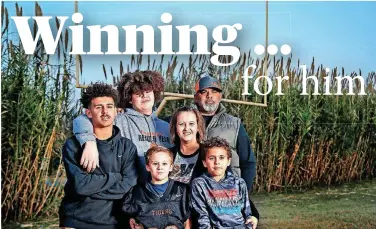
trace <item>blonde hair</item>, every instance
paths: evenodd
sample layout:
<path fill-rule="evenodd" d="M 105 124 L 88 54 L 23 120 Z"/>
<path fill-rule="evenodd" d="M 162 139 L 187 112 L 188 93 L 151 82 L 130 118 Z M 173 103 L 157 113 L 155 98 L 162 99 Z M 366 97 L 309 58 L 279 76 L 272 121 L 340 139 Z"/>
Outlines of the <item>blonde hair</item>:
<path fill-rule="evenodd" d="M 157 146 L 159 145 L 155 146 L 154 146 L 147 150 L 147 153 L 146 151 L 145 156 L 146 164 L 149 164 L 149 161 L 153 154 L 160 152 L 162 152 L 166 153 L 170 156 L 171 160 L 171 162 L 172 164 L 174 160 L 174 156 L 172 152 L 168 148 L 161 146 Z"/>

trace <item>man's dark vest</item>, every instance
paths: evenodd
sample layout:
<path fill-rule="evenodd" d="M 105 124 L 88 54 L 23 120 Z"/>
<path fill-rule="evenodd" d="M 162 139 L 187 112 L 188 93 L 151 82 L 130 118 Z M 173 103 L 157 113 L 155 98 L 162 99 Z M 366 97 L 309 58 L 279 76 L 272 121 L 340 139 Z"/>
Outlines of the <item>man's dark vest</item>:
<path fill-rule="evenodd" d="M 206 128 L 206 139 L 213 137 L 220 137 L 226 139 L 229 143 L 232 150 L 232 154 L 231 167 L 234 173 L 236 173 L 240 177 L 241 174 L 239 166 L 239 157 L 236 148 L 237 139 L 241 121 L 239 118 L 230 115 L 226 113 L 226 108 L 220 103 L 217 111 Z"/>

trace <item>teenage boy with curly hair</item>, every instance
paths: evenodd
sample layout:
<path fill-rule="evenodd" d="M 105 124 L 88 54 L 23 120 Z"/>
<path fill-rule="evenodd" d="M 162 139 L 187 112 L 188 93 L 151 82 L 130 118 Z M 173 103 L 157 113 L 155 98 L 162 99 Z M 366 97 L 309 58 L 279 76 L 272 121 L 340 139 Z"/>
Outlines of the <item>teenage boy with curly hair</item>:
<path fill-rule="evenodd" d="M 119 224 L 121 208 L 121 200 L 131 187 L 137 183 L 137 171 L 136 166 L 137 150 L 134 144 L 128 139 L 121 137 L 119 128 L 113 125 L 114 120 L 116 115 L 117 91 L 113 89 L 111 85 L 97 83 L 88 87 L 83 93 L 81 100 L 87 116 L 92 120 L 93 133 L 96 135 L 96 144 L 99 154 L 99 167 L 89 174 L 83 170 L 79 163 L 82 156 L 83 149 L 76 137 L 72 137 L 67 140 L 63 147 L 63 159 L 67 177 L 67 181 L 64 188 L 65 194 L 59 209 L 59 215 L 60 227 L 67 228 L 85 229 L 89 228 L 98 229 L 113 229 L 120 228 Z"/>

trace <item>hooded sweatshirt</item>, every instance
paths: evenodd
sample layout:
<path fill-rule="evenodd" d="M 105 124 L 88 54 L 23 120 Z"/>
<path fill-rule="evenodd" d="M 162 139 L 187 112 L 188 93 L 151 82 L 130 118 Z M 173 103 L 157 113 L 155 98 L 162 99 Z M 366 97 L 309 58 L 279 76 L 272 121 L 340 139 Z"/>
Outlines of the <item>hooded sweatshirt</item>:
<path fill-rule="evenodd" d="M 191 190 L 192 207 L 195 213 L 198 217 L 198 229 L 204 229 L 218 228 L 239 229 L 252 228 L 252 225 L 245 225 L 244 223 L 251 215 L 251 211 L 246 184 L 243 179 L 233 175 L 229 170 L 223 178 L 217 182 L 206 172 L 201 176 L 192 181 Z"/>
<path fill-rule="evenodd" d="M 117 115 L 115 119 L 115 124 L 120 130 L 122 136 L 131 140 L 136 146 L 138 153 L 138 160 L 139 182 L 144 184 L 149 180 L 149 175 L 146 170 L 145 153 L 150 148 L 152 143 L 168 148 L 172 147 L 169 136 L 169 124 L 166 122 L 158 118 L 154 112 L 150 115 L 145 115 L 131 108 L 127 108 L 124 112 Z M 73 132 L 81 145 L 88 141 L 95 141 L 95 137 L 93 133 L 93 127 L 89 118 L 85 115 L 81 115 L 74 120 L 73 125 Z"/>
<path fill-rule="evenodd" d="M 188 185 L 173 180 L 169 180 L 166 189 L 163 193 L 159 193 L 151 183 L 147 183 L 146 185 L 142 185 L 138 184 L 132 188 L 125 196 L 123 200 L 122 211 L 129 217 L 133 218 L 144 226 L 144 228 L 152 228 L 163 229 L 170 225 L 174 225 L 179 229 L 184 229 L 184 223 L 190 216 L 190 201 L 189 197 L 190 193 Z"/>
<path fill-rule="evenodd" d="M 137 153 L 136 148 L 130 140 L 120 136 L 120 129 L 114 126 L 112 137 L 106 140 L 101 140 L 97 139 L 97 145 L 99 153 L 100 165 L 91 173 L 86 173 L 79 164 L 83 149 L 75 137 L 69 138 L 64 145 L 63 150 L 63 159 L 65 168 L 67 175 L 67 181 L 64 188 L 65 195 L 60 206 L 59 216 L 61 227 L 86 228 L 104 228 L 107 224 L 107 228 L 115 228 L 119 221 L 119 216 L 121 201 L 123 197 L 137 181 L 136 164 Z"/>

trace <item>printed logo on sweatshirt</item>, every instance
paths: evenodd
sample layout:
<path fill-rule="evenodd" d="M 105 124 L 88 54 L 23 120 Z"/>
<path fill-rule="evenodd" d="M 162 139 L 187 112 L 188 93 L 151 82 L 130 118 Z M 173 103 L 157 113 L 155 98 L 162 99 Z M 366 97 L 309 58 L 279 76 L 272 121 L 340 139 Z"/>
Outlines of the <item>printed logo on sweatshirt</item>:
<path fill-rule="evenodd" d="M 213 198 L 226 198 L 226 197 L 230 198 L 238 195 L 238 190 L 234 189 L 231 189 L 227 190 L 208 190 L 209 196 Z"/>
<path fill-rule="evenodd" d="M 177 181 L 184 183 L 186 183 L 186 184 L 190 182 L 193 170 L 195 166 L 195 163 L 191 163 L 193 164 L 174 164 L 173 166 L 173 170 L 170 172 L 169 177 L 174 180 Z"/>
<path fill-rule="evenodd" d="M 163 209 L 161 210 L 152 210 L 151 212 L 153 216 L 166 215 L 170 215 L 172 214 L 172 210 L 170 209 Z"/>
<path fill-rule="evenodd" d="M 221 190 L 208 190 L 207 193 L 209 198 L 208 199 L 208 203 L 216 214 L 231 214 L 240 213 L 241 209 L 241 206 L 243 206 L 242 202 L 241 195 L 238 194 L 238 190 L 236 189 L 231 189 L 227 190 L 223 189 Z"/>
<path fill-rule="evenodd" d="M 138 140 L 141 141 L 153 142 L 157 142 L 157 137 L 159 141 L 160 142 L 165 143 L 163 142 L 168 142 L 170 141 L 169 137 L 163 136 L 163 134 L 158 132 L 147 132 L 141 131 L 141 135 L 138 135 Z"/>
<path fill-rule="evenodd" d="M 169 177 L 174 180 L 177 181 L 188 184 L 189 183 L 190 183 L 194 168 L 198 159 L 199 154 L 195 154 L 194 156 L 184 157 L 179 154 L 181 153 L 177 153 L 173 164 L 173 170 L 170 172 Z"/>

